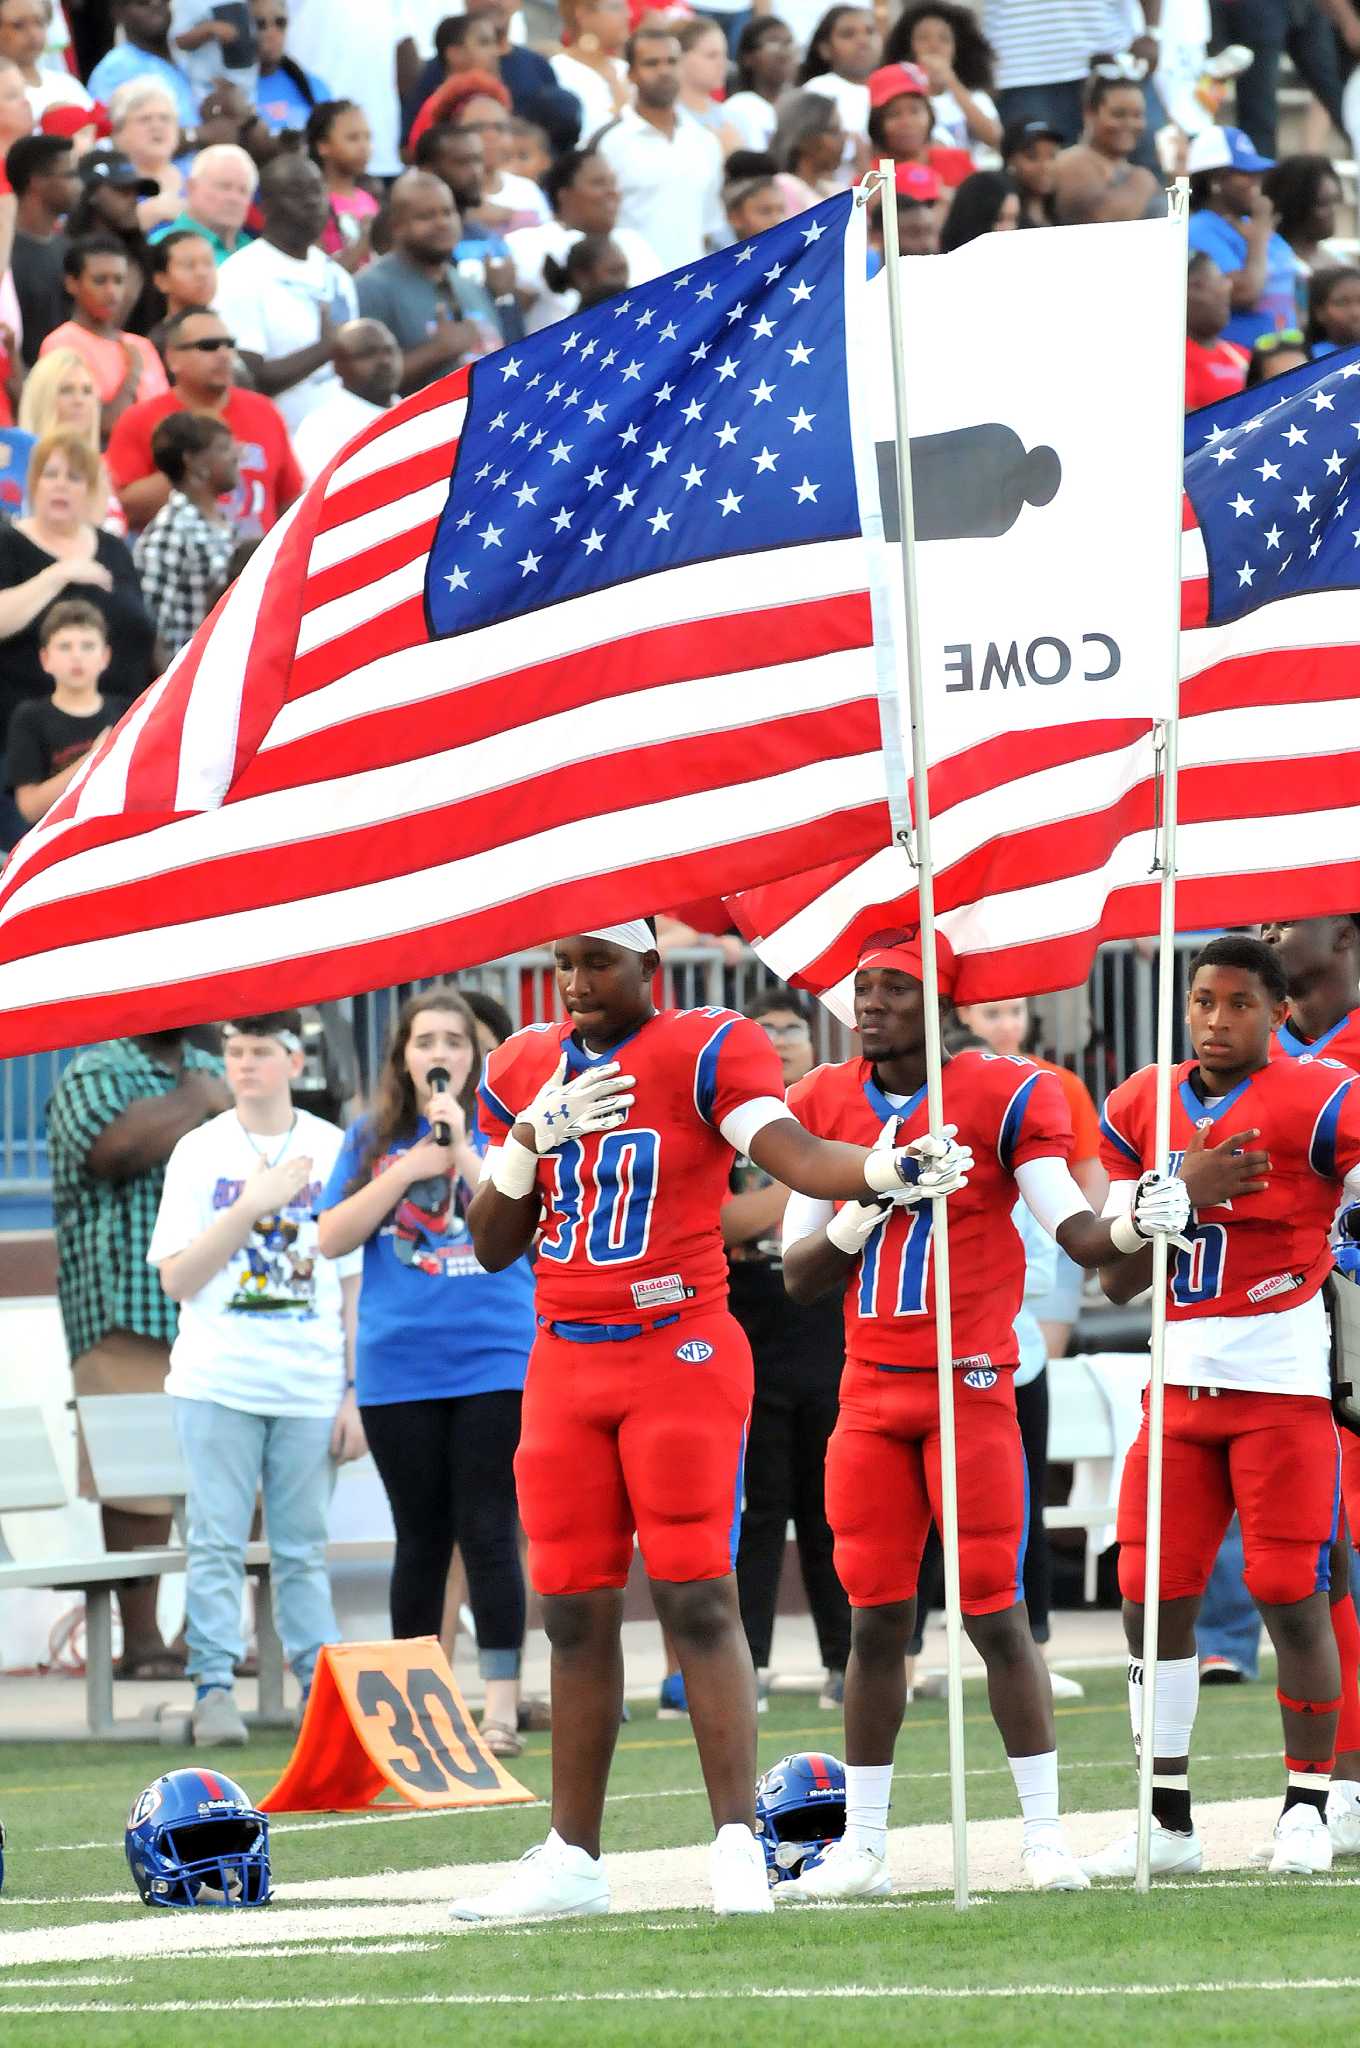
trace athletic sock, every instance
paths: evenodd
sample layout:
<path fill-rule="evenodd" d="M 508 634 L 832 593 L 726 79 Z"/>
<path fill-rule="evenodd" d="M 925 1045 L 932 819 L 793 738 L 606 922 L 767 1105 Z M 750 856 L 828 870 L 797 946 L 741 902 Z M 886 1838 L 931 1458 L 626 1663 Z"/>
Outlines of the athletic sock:
<path fill-rule="evenodd" d="M 1188 1776 L 1174 1776 L 1153 1773 L 1152 1810 L 1154 1818 L 1165 1830 L 1189 1834 L 1193 1827 Z"/>
<path fill-rule="evenodd" d="M 1331 1619 L 1340 1662 L 1341 1680 L 1341 1702 L 1336 1740 L 1337 1753 L 1360 1750 L 1360 1621 L 1348 1590 L 1331 1607 Z"/>
<path fill-rule="evenodd" d="M 1199 1673 L 1197 1656 L 1158 1661 L 1154 1718 L 1154 1756 L 1173 1759 L 1188 1756 L 1198 1707 Z M 1166 1773 L 1153 1775 L 1153 1813 L 1159 1824 L 1171 1832 L 1189 1833 L 1193 1827 L 1188 1776 Z M 1145 1668 L 1141 1659 L 1131 1659 L 1128 1669 L 1128 1696 L 1135 1755 L 1140 1753 Z"/>
<path fill-rule="evenodd" d="M 1330 1790 L 1332 1759 L 1313 1764 L 1286 1757 L 1287 1781 L 1282 1813 L 1287 1813 L 1294 1805 L 1309 1804 L 1325 1819 L 1328 1794 Z"/>
<path fill-rule="evenodd" d="M 1057 1755 L 1055 1751 L 1008 1758 L 1023 1818 L 1024 1843 L 1027 1848 L 1056 1842 L 1060 1839 Z"/>
<path fill-rule="evenodd" d="M 859 1766 L 846 1764 L 845 1768 L 846 1790 L 846 1816 L 845 1839 L 848 1845 L 882 1856 L 886 1853 L 887 1818 L 890 1804 L 893 1765 Z"/>

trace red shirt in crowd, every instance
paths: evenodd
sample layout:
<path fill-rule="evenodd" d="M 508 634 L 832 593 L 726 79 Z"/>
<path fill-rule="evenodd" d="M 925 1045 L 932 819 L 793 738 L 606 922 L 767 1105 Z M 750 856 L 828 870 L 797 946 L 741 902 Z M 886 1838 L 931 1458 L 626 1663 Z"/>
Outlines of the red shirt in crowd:
<path fill-rule="evenodd" d="M 240 483 L 223 501 L 242 537 L 267 531 L 305 486 L 282 416 L 273 402 L 259 394 L 232 387 L 221 415 L 240 447 Z M 151 445 L 154 432 L 161 420 L 184 407 L 177 391 L 131 405 L 114 427 L 105 458 L 115 492 L 155 472 Z"/>
<path fill-rule="evenodd" d="M 1185 408 L 1189 412 L 1243 389 L 1250 360 L 1248 351 L 1236 344 L 1221 338 L 1213 344 L 1206 344 L 1187 337 L 1186 356 Z"/>

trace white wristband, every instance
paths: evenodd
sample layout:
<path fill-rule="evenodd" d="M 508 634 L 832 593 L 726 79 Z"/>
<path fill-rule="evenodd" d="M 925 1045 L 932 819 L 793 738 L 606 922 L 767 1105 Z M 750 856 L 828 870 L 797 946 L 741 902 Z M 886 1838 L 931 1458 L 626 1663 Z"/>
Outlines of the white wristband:
<path fill-rule="evenodd" d="M 1131 1213 L 1117 1217 L 1111 1224 L 1111 1238 L 1115 1249 L 1123 1255 L 1132 1255 L 1142 1250 L 1151 1241 L 1138 1230 Z"/>
<path fill-rule="evenodd" d="M 866 1186 L 873 1195 L 901 1194 L 908 1183 L 904 1182 L 898 1170 L 896 1152 L 885 1149 L 876 1149 L 869 1152 L 864 1161 L 863 1170 Z"/>
<path fill-rule="evenodd" d="M 538 1155 L 512 1136 L 508 1135 L 499 1150 L 492 1177 L 492 1181 L 498 1192 L 513 1200 L 523 1199 L 533 1192 L 537 1179 Z"/>

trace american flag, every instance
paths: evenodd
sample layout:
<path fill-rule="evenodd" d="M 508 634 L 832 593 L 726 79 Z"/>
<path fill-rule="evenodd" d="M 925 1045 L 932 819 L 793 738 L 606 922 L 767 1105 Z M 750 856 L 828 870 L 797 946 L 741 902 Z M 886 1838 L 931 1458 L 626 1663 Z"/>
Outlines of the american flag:
<path fill-rule="evenodd" d="M 862 210 L 845 194 L 765 234 L 559 324 L 422 392 L 364 431 L 273 533 L 170 672 L 140 700 L 40 827 L 24 838 L 0 880 L 0 1052 L 12 1053 L 319 999 L 455 968 L 567 931 L 742 887 L 878 841 L 884 788 L 871 612 L 850 417 L 864 273 Z"/>
<path fill-rule="evenodd" d="M 1356 908 L 1360 897 L 1360 350 L 1328 357 L 1195 414 L 1187 422 L 1182 554 L 1177 925 L 1184 930 Z M 1158 799 L 1151 739 L 1122 721 L 1085 727 L 1077 759 L 1029 775 L 1001 763 L 984 772 L 956 759 L 930 775 L 937 844 L 936 905 L 960 960 L 959 1000 L 973 1002 L 1072 986 L 1084 980 L 1099 942 L 1157 930 L 1157 883 L 1151 868 Z M 917 919 L 916 896 L 903 855 L 885 847 L 729 899 L 732 914 L 774 971 L 820 993 L 846 1015 L 855 956 L 868 932 Z M 973 831 L 1007 881 L 978 894 L 975 863 L 949 861 L 951 809 L 980 799 L 1000 822 Z M 1126 752 L 1127 789 L 1114 818 L 1083 803 L 1078 782 L 1098 753 Z"/>

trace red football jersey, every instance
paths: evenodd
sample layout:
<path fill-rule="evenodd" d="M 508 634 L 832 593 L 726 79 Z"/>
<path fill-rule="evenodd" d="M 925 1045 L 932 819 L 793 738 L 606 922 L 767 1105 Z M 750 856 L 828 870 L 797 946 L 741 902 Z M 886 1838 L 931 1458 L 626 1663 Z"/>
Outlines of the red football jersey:
<path fill-rule="evenodd" d="M 956 1367 L 1012 1365 L 1019 1361 L 1014 1326 L 1024 1291 L 1025 1255 L 1011 1216 L 1017 1197 L 1014 1169 L 1041 1156 L 1070 1160 L 1074 1142 L 1067 1106 L 1058 1081 L 1026 1059 L 966 1049 L 946 1062 L 943 1077 L 943 1116 L 974 1151 L 975 1165 L 965 1188 L 949 1198 L 948 1223 L 953 1347 Z M 848 1359 L 928 1368 L 936 1363 L 932 1204 L 894 1208 L 852 1268 L 844 1290 Z M 899 1108 L 879 1089 L 871 1062 L 863 1059 L 816 1069 L 788 1091 L 789 1108 L 806 1127 L 820 1137 L 871 1146 L 890 1117 L 899 1117 L 898 1143 L 926 1134 L 929 1127 L 924 1088 Z"/>
<path fill-rule="evenodd" d="M 1178 1065 L 1173 1078 L 1171 1145 L 1173 1166 L 1178 1163 L 1201 1121 L 1210 1121 L 1209 1143 L 1216 1146 L 1235 1133 L 1256 1129 L 1271 1159 L 1268 1190 L 1197 1213 L 1190 1231 L 1191 1253 L 1172 1246 L 1168 1277 L 1168 1313 L 1171 1320 L 1217 1315 L 1257 1315 L 1297 1307 L 1317 1292 L 1333 1263 L 1327 1240 L 1345 1175 L 1360 1161 L 1360 1091 L 1355 1073 L 1337 1061 L 1303 1054 L 1293 1059 L 1278 1058 L 1243 1082 L 1211 1109 L 1200 1100 L 1188 1081 L 1199 1065 L 1194 1059 Z M 1113 1180 L 1129 1181 L 1154 1165 L 1155 1067 L 1144 1068 L 1111 1092 L 1102 1115 L 1102 1161 Z"/>
<path fill-rule="evenodd" d="M 719 1129 L 727 1115 L 755 1099 L 784 1096 L 781 1062 L 761 1026 L 729 1010 L 656 1012 L 636 1034 L 595 1058 L 573 1039 L 570 1022 L 527 1027 L 490 1053 L 479 1089 L 479 1125 L 492 1144 L 500 1144 L 567 1052 L 568 1074 L 578 1074 L 611 1060 L 636 1079 L 627 1124 L 568 1142 L 538 1163 L 543 1210 L 535 1247 L 537 1308 L 546 1319 L 629 1323 L 642 1311 L 707 1307 L 727 1300 L 727 1262 L 718 1219 L 736 1154 Z"/>
<path fill-rule="evenodd" d="M 1360 1073 L 1360 1010 L 1349 1012 L 1333 1026 L 1312 1042 L 1302 1038 L 1291 1021 L 1287 1021 L 1274 1036 L 1271 1047 L 1271 1059 L 1309 1057 L 1334 1059 Z"/>

